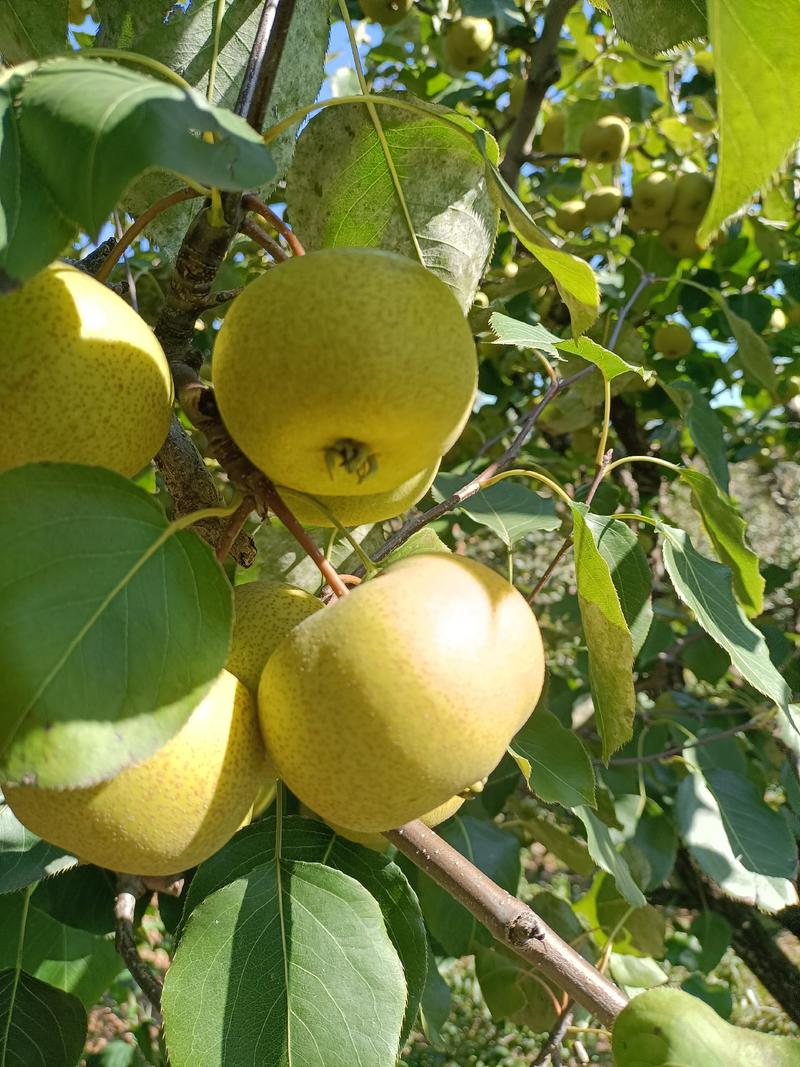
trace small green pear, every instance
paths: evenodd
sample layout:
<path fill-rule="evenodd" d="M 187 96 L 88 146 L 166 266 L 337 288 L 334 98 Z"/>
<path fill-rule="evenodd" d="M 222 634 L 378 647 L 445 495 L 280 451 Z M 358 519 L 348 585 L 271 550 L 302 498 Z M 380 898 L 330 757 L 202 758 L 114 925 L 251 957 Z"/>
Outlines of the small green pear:
<path fill-rule="evenodd" d="M 359 5 L 365 17 L 383 26 L 392 26 L 402 21 L 413 7 L 413 0 L 358 0 Z"/>
<path fill-rule="evenodd" d="M 616 216 L 622 205 L 622 193 L 616 186 L 600 186 L 586 195 L 585 200 L 585 219 L 587 223 L 597 223 L 610 221 Z"/>
<path fill-rule="evenodd" d="M 672 178 L 664 171 L 652 171 L 633 186 L 631 201 L 633 208 L 645 215 L 649 215 L 657 213 L 666 215 L 672 207 L 676 193 L 676 185 Z"/>
<path fill-rule="evenodd" d="M 523 597 L 499 574 L 472 560 L 447 554 L 421 554 L 405 558 L 294 628 L 269 659 L 259 685 L 258 704 L 263 735 L 281 777 L 295 794 L 326 821 L 358 831 L 378 832 L 393 828 L 434 809 L 489 774 L 537 703 L 544 677 L 544 656 L 537 622 Z"/>
<path fill-rule="evenodd" d="M 632 205 L 628 212 L 627 219 L 628 225 L 637 232 L 648 232 L 653 231 L 662 232 L 669 227 L 669 215 L 664 211 L 654 209 L 647 211 Z"/>
<path fill-rule="evenodd" d="M 444 53 L 447 63 L 453 70 L 461 72 L 480 69 L 489 57 L 494 41 L 494 30 L 491 22 L 487 18 L 465 17 L 449 22 L 445 31 L 444 42 Z"/>
<path fill-rule="evenodd" d="M 671 322 L 658 327 L 653 336 L 653 348 L 668 359 L 677 360 L 683 358 L 692 351 L 694 344 L 690 330 L 681 323 Z"/>
<path fill-rule="evenodd" d="M 562 112 L 554 112 L 547 118 L 541 131 L 539 147 L 543 153 L 552 154 L 561 154 L 565 149 L 564 141 L 566 126 L 566 115 Z"/>
<path fill-rule="evenodd" d="M 586 227 L 586 207 L 583 201 L 575 199 L 561 204 L 555 210 L 555 221 L 557 226 L 566 233 L 578 233 Z"/>
<path fill-rule="evenodd" d="M 580 152 L 588 162 L 605 163 L 615 162 L 623 157 L 628 149 L 630 137 L 628 122 L 619 116 L 607 115 L 588 125 L 580 133 Z"/>
<path fill-rule="evenodd" d="M 679 259 L 686 258 L 696 258 L 702 251 L 697 241 L 697 232 L 695 226 L 673 222 L 661 233 L 661 241 L 670 253 Z"/>
<path fill-rule="evenodd" d="M 700 172 L 688 172 L 680 175 L 675 186 L 675 196 L 670 212 L 671 222 L 682 224 L 696 229 L 701 222 L 711 198 L 713 190 L 713 183 L 710 178 Z"/>

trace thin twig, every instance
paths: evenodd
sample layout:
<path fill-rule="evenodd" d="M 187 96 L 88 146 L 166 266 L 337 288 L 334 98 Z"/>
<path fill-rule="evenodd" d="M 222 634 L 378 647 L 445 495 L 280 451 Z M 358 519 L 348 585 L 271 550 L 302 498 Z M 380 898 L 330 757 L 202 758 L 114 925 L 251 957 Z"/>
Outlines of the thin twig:
<path fill-rule="evenodd" d="M 537 1057 L 530 1067 L 542 1067 L 547 1061 L 559 1048 L 572 1022 L 573 1014 L 572 1002 L 568 1000 Z"/>
<path fill-rule="evenodd" d="M 564 540 L 553 558 L 536 584 L 532 592 L 528 597 L 528 603 L 532 603 L 541 591 L 544 586 L 549 580 L 559 563 L 572 545 L 572 537 L 570 536 Z"/>
<path fill-rule="evenodd" d="M 707 735 L 697 739 L 673 746 L 660 752 L 639 757 L 623 757 L 611 759 L 608 764 L 616 766 L 631 766 L 654 763 L 682 754 L 686 750 L 716 743 L 739 733 L 761 728 L 764 720 L 760 717 L 755 717 L 740 725 L 735 726 L 711 735 Z"/>
<path fill-rule="evenodd" d="M 218 541 L 215 552 L 216 557 L 220 564 L 224 562 L 243 527 L 255 506 L 255 499 L 251 496 L 246 496 L 228 521 L 223 534 Z"/>
<path fill-rule="evenodd" d="M 261 248 L 269 254 L 275 262 L 284 262 L 290 257 L 281 247 L 266 231 L 261 225 L 251 218 L 243 217 L 239 227 L 240 232 L 252 240 Z"/>
<path fill-rule="evenodd" d="M 179 203 L 200 197 L 201 194 L 192 189 L 180 189 L 158 200 L 140 215 L 136 219 L 121 236 L 119 240 L 98 270 L 95 276 L 98 281 L 105 282 L 116 264 L 127 249 L 152 220 L 167 209 Z"/>
<path fill-rule="evenodd" d="M 222 304 L 233 300 L 243 291 L 243 287 L 231 289 L 221 290 L 211 293 L 206 297 L 198 308 L 198 313 L 210 310 Z"/>
<path fill-rule="evenodd" d="M 119 875 L 114 906 L 115 930 L 115 946 L 134 979 L 151 1005 L 155 1020 L 160 1024 L 161 1020 L 160 1007 L 163 984 L 160 978 L 153 973 L 138 953 L 134 927 L 136 902 L 146 891 L 142 881 L 137 877 Z"/>
<path fill-rule="evenodd" d="M 274 228 L 276 232 L 283 236 L 295 256 L 301 256 L 305 254 L 305 249 L 290 226 L 262 200 L 253 194 L 246 194 L 243 198 L 243 204 L 245 208 L 258 214 Z"/>

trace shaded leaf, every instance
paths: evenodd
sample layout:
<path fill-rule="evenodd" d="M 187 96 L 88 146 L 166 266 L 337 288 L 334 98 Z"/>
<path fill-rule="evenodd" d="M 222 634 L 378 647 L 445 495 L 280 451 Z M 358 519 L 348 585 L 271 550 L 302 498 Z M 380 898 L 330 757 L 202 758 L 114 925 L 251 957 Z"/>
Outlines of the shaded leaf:
<path fill-rule="evenodd" d="M 494 1020 L 505 1020 L 529 1028 L 536 1032 L 545 1032 L 554 1023 L 557 1013 L 556 988 L 538 974 L 522 959 L 504 946 L 482 948 L 476 953 L 475 964 L 476 977 L 487 1006 Z"/>
<path fill-rule="evenodd" d="M 751 380 L 758 383 L 775 396 L 777 390 L 778 381 L 769 348 L 763 338 L 753 328 L 748 320 L 734 313 L 728 303 L 721 296 L 717 295 L 717 301 L 725 316 L 737 345 L 736 356 L 746 376 Z"/>
<path fill-rule="evenodd" d="M 16 818 L 8 805 L 0 799 L 0 894 L 14 892 L 38 881 L 48 875 L 67 868 L 78 862 L 75 858 L 64 854 L 63 850 L 41 840 L 25 828 Z"/>
<path fill-rule="evenodd" d="M 0 1062 L 20 1065 L 45 1064 L 49 1067 L 75 1067 L 80 1058 L 87 1032 L 86 1012 L 78 999 L 23 972 L 18 974 L 12 969 L 0 971 Z"/>
<path fill-rule="evenodd" d="M 190 531 L 176 532 L 153 497 L 119 474 L 101 468 L 43 463 L 0 473 L 0 675 L 3 679 L 3 714 L 0 724 L 0 775 L 7 781 L 36 781 L 45 788 L 79 787 L 107 778 L 126 765 L 147 758 L 178 731 L 218 674 L 227 655 L 232 611 L 230 587 L 209 546 Z"/>
<path fill-rule="evenodd" d="M 559 529 L 561 521 L 556 514 L 552 499 L 543 497 L 526 486 L 506 479 L 478 492 L 467 500 L 458 508 L 476 522 L 490 529 L 509 547 L 533 531 L 547 531 Z M 435 480 L 432 492 L 435 500 L 440 502 L 450 497 L 455 491 L 471 481 L 473 476 L 453 474 L 439 474 Z"/>
<path fill-rule="evenodd" d="M 724 769 L 713 769 L 705 772 L 706 783 L 717 803 L 730 845 L 737 858 L 745 868 L 758 874 L 779 878 L 794 879 L 797 872 L 797 845 L 793 835 L 781 814 L 768 806 L 756 786 L 751 780 Z"/>
<path fill-rule="evenodd" d="M 663 52 L 692 39 L 708 35 L 705 0 L 649 0 L 645 14 L 638 0 L 604 0 L 612 15 L 615 27 L 623 38 L 642 51 L 653 54 Z"/>
<path fill-rule="evenodd" d="M 36 0 L 35 4 L 27 0 L 0 0 L 0 53 L 7 64 L 13 65 L 65 50 L 67 46 L 67 36 L 66 5 L 64 0 Z"/>
<path fill-rule="evenodd" d="M 525 828 L 538 843 L 560 860 L 572 871 L 583 877 L 589 877 L 595 869 L 595 864 L 582 841 L 556 824 L 526 813 L 524 821 Z"/>
<path fill-rule="evenodd" d="M 510 748 L 530 788 L 546 803 L 558 803 L 567 808 L 583 804 L 593 806 L 595 801 L 595 778 L 590 758 L 578 736 L 571 730 L 563 726 L 554 714 L 541 707 L 534 713 L 513 739 Z"/>
<path fill-rule="evenodd" d="M 661 384 L 675 404 L 685 421 L 689 435 L 703 458 L 715 482 L 726 493 L 729 488 L 729 475 L 726 448 L 722 427 L 718 417 L 699 388 L 692 382 L 681 380 L 675 380 L 668 384 Z"/>
<path fill-rule="evenodd" d="M 424 1034 L 431 1047 L 438 1049 L 443 1047 L 442 1030 L 449 1016 L 452 998 L 449 986 L 441 976 L 433 953 L 429 949 L 428 958 L 428 971 L 420 1008 L 420 1017 Z"/>
<path fill-rule="evenodd" d="M 634 656 L 638 655 L 648 635 L 653 618 L 651 597 L 652 577 L 646 556 L 635 534 L 623 521 L 587 513 L 585 519 L 593 534 L 598 550 L 608 565 L 624 616 L 631 633 Z"/>

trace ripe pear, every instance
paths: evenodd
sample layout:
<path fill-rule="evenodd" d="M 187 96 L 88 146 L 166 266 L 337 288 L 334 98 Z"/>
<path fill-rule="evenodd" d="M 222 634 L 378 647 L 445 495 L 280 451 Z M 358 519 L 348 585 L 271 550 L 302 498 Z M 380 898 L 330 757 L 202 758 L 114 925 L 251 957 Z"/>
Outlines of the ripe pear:
<path fill-rule="evenodd" d="M 519 593 L 498 574 L 474 560 L 443 554 L 420 554 L 401 560 L 293 630 L 268 661 L 258 690 L 259 715 L 266 743 L 282 778 L 298 797 L 325 820 L 360 832 L 391 829 L 434 809 L 485 776 L 496 766 L 512 738 L 536 705 L 544 678 L 544 654 L 536 619 Z"/>
<path fill-rule="evenodd" d="M 265 778 L 265 752 L 258 725 L 255 703 L 249 691 L 231 674 L 224 670 L 179 732 L 144 763 L 125 768 L 113 778 L 90 787 L 67 790 L 43 789 L 32 786 L 3 786 L 4 797 L 20 822 L 35 834 L 90 863 L 119 872 L 151 876 L 176 874 L 196 865 L 220 849 L 243 823 Z"/>
<path fill-rule="evenodd" d="M 671 221 L 696 229 L 702 220 L 711 197 L 713 189 L 713 182 L 706 175 L 696 172 L 682 173 L 677 180 L 675 187 L 675 196 L 670 212 Z"/>
<path fill-rule="evenodd" d="M 328 824 L 340 837 L 382 853 L 388 850 L 390 843 L 382 834 L 354 831 L 328 822 Z M 445 821 L 459 810 L 466 799 L 462 796 L 454 796 L 448 801 L 429 812 L 421 816 L 421 821 L 430 828 L 434 828 Z"/>
<path fill-rule="evenodd" d="M 653 335 L 653 348 L 668 359 L 677 360 L 682 358 L 692 351 L 694 344 L 690 330 L 680 323 L 671 322 L 659 327 Z"/>
<path fill-rule="evenodd" d="M 676 185 L 672 178 L 664 171 L 652 171 L 633 186 L 631 201 L 633 208 L 644 215 L 667 214 L 670 210 L 675 199 L 676 191 Z"/>
<path fill-rule="evenodd" d="M 286 487 L 280 487 L 280 494 L 300 522 L 306 525 L 335 527 L 331 514 L 345 527 L 353 527 L 368 523 L 380 522 L 399 515 L 406 511 L 421 499 L 429 489 L 439 469 L 438 460 L 434 465 L 413 476 L 389 492 L 358 496 L 311 496 L 300 494 Z"/>
<path fill-rule="evenodd" d="M 540 135 L 540 150 L 545 153 L 552 154 L 560 154 L 566 149 L 564 144 L 566 124 L 566 118 L 563 112 L 554 112 L 545 122 Z"/>
<path fill-rule="evenodd" d="M 471 410 L 477 382 L 477 359 L 472 335 L 455 297 L 438 277 L 409 258 L 369 247 L 320 250 L 282 263 L 251 283 L 232 304 L 220 330 L 213 356 L 213 377 L 222 418 L 233 438 L 255 464 L 278 483 L 315 496 L 370 495 L 389 492 L 434 463 L 455 442 Z"/>
<path fill-rule="evenodd" d="M 392 26 L 403 20 L 413 6 L 413 0 L 359 0 L 359 5 L 365 17 L 383 26 Z"/>
<path fill-rule="evenodd" d="M 304 590 L 276 581 L 260 580 L 237 586 L 234 591 L 234 618 L 231 645 L 225 668 L 243 683 L 255 697 L 263 669 L 268 659 L 286 635 L 303 620 L 323 608 L 321 601 Z"/>
<path fill-rule="evenodd" d="M 104 466 L 131 477 L 149 463 L 166 436 L 172 414 L 173 390 L 171 375 L 163 350 L 148 326 L 122 299 L 87 273 L 57 261 L 19 288 L 0 298 L 0 407 L 4 424 L 0 440 L 0 471 L 32 462 L 52 461 Z"/>
<path fill-rule="evenodd" d="M 607 115 L 588 125 L 580 133 L 580 152 L 588 162 L 608 163 L 617 161 L 624 156 L 629 145 L 629 125 L 625 119 L 615 115 Z"/>
<path fill-rule="evenodd" d="M 487 18 L 466 17 L 448 22 L 444 37 L 444 53 L 447 64 L 455 71 L 462 72 L 480 69 L 490 55 L 494 39 L 494 30 L 491 22 Z"/>
<path fill-rule="evenodd" d="M 585 218 L 587 223 L 598 223 L 612 220 L 619 211 L 622 204 L 622 193 L 616 186 L 601 186 L 591 191 L 585 198 Z"/>
<path fill-rule="evenodd" d="M 702 251 L 697 241 L 697 232 L 694 226 L 673 222 L 661 233 L 661 241 L 670 253 L 678 258 L 696 258 Z"/>
<path fill-rule="evenodd" d="M 583 201 L 575 199 L 561 204 L 555 210 L 555 221 L 558 227 L 567 233 L 574 233 L 582 231 L 586 224 L 586 207 Z"/>

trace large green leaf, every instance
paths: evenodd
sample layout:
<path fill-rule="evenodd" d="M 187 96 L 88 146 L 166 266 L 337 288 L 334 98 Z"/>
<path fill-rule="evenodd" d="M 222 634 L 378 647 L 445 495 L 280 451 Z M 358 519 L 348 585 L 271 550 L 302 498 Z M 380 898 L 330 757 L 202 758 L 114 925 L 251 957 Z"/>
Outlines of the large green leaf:
<path fill-rule="evenodd" d="M 48 1067 L 75 1067 L 80 1059 L 87 1032 L 87 1018 L 85 1010 L 78 999 L 23 972 L 7 969 L 0 972 L 0 1064 L 25 1066 L 42 1064 Z"/>
<path fill-rule="evenodd" d="M 724 769 L 716 769 L 705 772 L 706 783 L 717 803 L 731 848 L 743 866 L 754 873 L 779 878 L 794 879 L 797 873 L 797 844 L 788 824 L 781 814 L 766 804 L 760 791 L 751 780 Z"/>
<path fill-rule="evenodd" d="M 2 139 L 0 146 L 0 267 L 9 278 L 22 281 L 36 273 L 59 253 L 69 236 L 81 228 L 95 236 L 133 178 L 150 167 L 162 167 L 207 185 L 242 190 L 266 181 L 274 172 L 273 158 L 257 133 L 242 119 L 228 111 L 211 107 L 198 93 L 112 63 L 73 58 L 53 60 L 36 67 L 21 68 L 1 85 Z M 198 133 L 214 133 L 214 143 L 207 143 Z"/>
<path fill-rule="evenodd" d="M 62 850 L 41 840 L 25 828 L 16 818 L 8 805 L 0 798 L 0 894 L 14 892 L 42 879 L 49 875 L 72 866 L 78 861 L 73 857 L 65 856 Z"/>
<path fill-rule="evenodd" d="M 638 908 L 646 905 L 646 899 L 634 881 L 627 862 L 621 853 L 614 845 L 607 826 L 587 806 L 576 806 L 573 810 L 583 823 L 587 834 L 587 842 L 590 854 L 598 866 L 612 876 L 619 892 L 631 907 Z"/>
<path fill-rule="evenodd" d="M 573 535 L 578 597 L 582 623 L 589 655 L 590 686 L 605 760 L 631 737 L 635 709 L 635 694 L 633 682 L 633 641 L 608 564 L 598 548 L 593 530 L 586 520 L 587 510 L 584 505 L 574 504 L 572 508 L 574 523 Z"/>
<path fill-rule="evenodd" d="M 376 108 L 402 188 L 425 265 L 449 285 L 465 312 L 470 307 L 495 240 L 499 213 L 487 187 L 484 158 L 470 140 L 429 105 L 423 106 L 434 114 L 415 114 L 389 107 Z M 382 147 L 367 106 L 352 103 L 321 112 L 301 133 L 287 184 L 288 206 L 298 233 L 307 248 L 368 246 L 381 247 L 416 259 L 416 252 Z"/>
<path fill-rule="evenodd" d="M 589 755 L 577 735 L 562 725 L 555 715 L 541 707 L 528 720 L 512 741 L 510 749 L 531 789 L 546 803 L 557 803 L 567 807 L 585 804 L 593 807 L 595 800 L 595 776 Z"/>
<path fill-rule="evenodd" d="M 787 715 L 791 716 L 789 704 L 791 694 L 788 686 L 771 661 L 764 637 L 749 621 L 734 598 L 731 572 L 728 567 L 706 558 L 696 551 L 685 532 L 659 522 L 657 529 L 661 535 L 666 569 L 680 599 L 692 609 L 700 625 L 730 656 L 733 664 L 748 682 L 772 701 Z"/>
<path fill-rule="evenodd" d="M 701 390 L 693 382 L 682 380 L 675 380 L 668 384 L 660 383 L 675 404 L 685 421 L 689 435 L 703 458 L 715 482 L 726 493 L 729 488 L 729 474 L 724 435 L 720 421 Z"/>
<path fill-rule="evenodd" d="M 714 54 L 720 128 L 719 158 L 714 193 L 700 230 L 701 240 L 710 237 L 728 217 L 737 212 L 771 182 L 800 136 L 800 81 L 797 77 L 796 58 L 800 49 L 800 7 L 795 0 L 749 0 L 744 4 L 731 0 L 708 0 L 709 31 Z"/>
<path fill-rule="evenodd" d="M 574 340 L 565 340 L 559 341 L 558 346 L 560 350 L 581 357 L 599 368 L 604 378 L 610 381 L 626 373 L 634 373 L 645 379 L 652 376 L 644 367 L 627 362 L 615 353 L 603 347 L 588 337 L 581 337 Z"/>
<path fill-rule="evenodd" d="M 760 573 L 758 557 L 745 541 L 747 524 L 731 501 L 706 474 L 699 471 L 686 469 L 681 471 L 681 480 L 690 485 L 692 503 L 700 518 L 720 560 L 730 568 L 736 597 L 749 616 L 759 615 L 763 609 L 763 595 L 765 582 Z"/>
<path fill-rule="evenodd" d="M 100 468 L 43 463 L 0 473 L 0 676 L 3 680 L 3 703 L 0 712 L 0 777 L 8 781 L 34 781 L 45 787 L 78 787 L 107 778 L 128 764 L 147 758 L 177 732 L 218 674 L 227 655 L 232 611 L 230 587 L 210 548 L 193 533 L 169 524 L 156 500 L 123 476 Z"/>
<path fill-rule="evenodd" d="M 632 43 L 636 48 L 648 53 L 661 53 L 690 40 L 707 34 L 706 9 L 705 0 L 648 0 L 647 6 L 643 7 L 640 0 L 605 0 L 605 4 L 612 15 L 615 27 L 623 38 Z"/>
<path fill-rule="evenodd" d="M 559 528 L 561 521 L 557 515 L 551 499 L 543 497 L 527 486 L 505 479 L 486 489 L 482 489 L 465 501 L 458 508 L 479 524 L 493 531 L 509 548 L 528 534 L 537 531 L 551 531 Z M 472 480 L 473 475 L 439 474 L 435 480 L 432 492 L 438 502 L 448 498 L 458 489 Z"/>
<path fill-rule="evenodd" d="M 16 64 L 66 50 L 67 45 L 66 0 L 36 0 L 35 4 L 27 0 L 0 0 L 0 53 L 8 64 Z"/>
<path fill-rule="evenodd" d="M 756 873 L 746 868 L 731 846 L 718 803 L 701 774 L 697 771 L 683 779 L 677 791 L 676 814 L 680 833 L 694 860 L 703 872 L 728 895 L 755 905 L 763 911 L 774 912 L 798 902 L 798 894 L 794 882 L 789 879 Z"/>
<path fill-rule="evenodd" d="M 653 617 L 651 597 L 652 577 L 646 556 L 635 534 L 625 523 L 612 517 L 600 516 L 587 513 L 584 518 L 592 532 L 601 555 L 608 565 L 612 579 L 618 595 L 623 614 L 631 633 L 634 656 L 638 655 L 650 630 Z"/>
<path fill-rule="evenodd" d="M 165 980 L 163 1003 L 167 1047 L 173 1067 L 218 1067 L 248 1062 L 281 1067 L 302 1064 L 306 1067 L 395 1067 L 406 996 L 402 967 L 386 931 L 379 905 L 360 883 L 337 870 L 316 863 L 282 861 L 263 864 L 209 896 L 192 913 Z"/>

